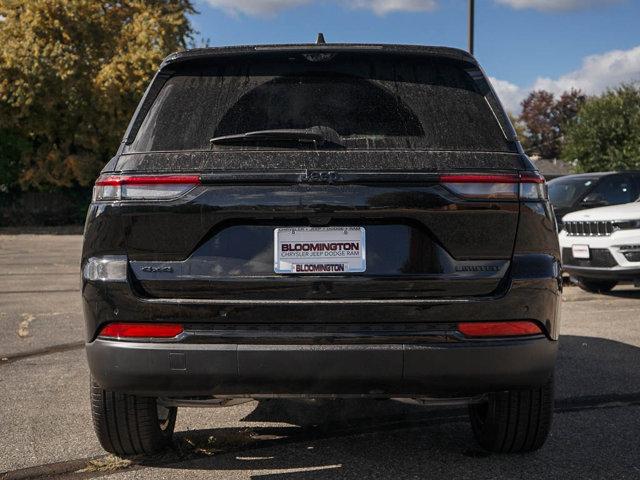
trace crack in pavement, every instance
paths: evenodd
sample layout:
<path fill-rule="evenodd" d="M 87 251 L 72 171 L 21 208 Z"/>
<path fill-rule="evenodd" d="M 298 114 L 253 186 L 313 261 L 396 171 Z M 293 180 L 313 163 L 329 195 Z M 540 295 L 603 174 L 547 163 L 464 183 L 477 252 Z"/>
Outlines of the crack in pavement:
<path fill-rule="evenodd" d="M 64 344 L 60 344 L 10 355 L 0 355 L 0 366 L 7 365 L 17 361 L 33 357 L 41 356 L 83 348 L 86 343 L 83 341 L 77 341 Z"/>
<path fill-rule="evenodd" d="M 3 276 L 54 276 L 52 275 L 59 276 L 65 275 L 69 276 L 73 275 L 74 276 L 78 276 L 78 274 L 75 270 L 71 272 L 31 272 L 27 273 L 23 272 L 15 272 L 3 273 Z"/>
<path fill-rule="evenodd" d="M 100 477 L 126 470 L 130 471 L 139 469 L 178 466 L 186 462 L 210 457 L 215 454 L 225 454 L 256 450 L 270 447 L 287 445 L 314 440 L 328 440 L 358 435 L 379 433 L 468 421 L 468 417 L 464 409 L 455 409 L 447 411 L 409 417 L 405 416 L 389 417 L 382 422 L 372 423 L 370 418 L 359 419 L 345 427 L 339 423 L 332 423 L 321 426 L 303 427 L 282 427 L 283 430 L 294 432 L 291 436 L 280 436 L 233 446 L 224 450 L 219 449 L 210 451 L 198 447 L 186 436 L 195 432 L 177 433 L 173 448 L 165 453 L 147 457 L 140 456 L 123 458 L 112 455 L 96 456 L 28 467 L 0 473 L 0 480 L 29 480 L 42 479 L 75 480 Z M 640 392 L 627 394 L 613 394 L 571 397 L 555 401 L 554 413 L 560 414 L 608 408 L 624 408 L 640 406 Z"/>
<path fill-rule="evenodd" d="M 5 290 L 0 292 L 0 295 L 5 294 L 35 294 L 58 293 L 69 293 L 71 292 L 76 293 L 80 293 L 80 288 L 75 288 L 73 289 L 60 289 L 38 290 L 15 290 L 17 291 Z"/>

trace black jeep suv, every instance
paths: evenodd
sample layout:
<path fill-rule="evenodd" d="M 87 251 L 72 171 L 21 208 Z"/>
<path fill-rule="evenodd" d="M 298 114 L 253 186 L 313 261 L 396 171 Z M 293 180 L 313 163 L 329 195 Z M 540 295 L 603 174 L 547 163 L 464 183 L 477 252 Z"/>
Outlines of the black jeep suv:
<path fill-rule="evenodd" d="M 539 449 L 549 432 L 553 406 L 553 373 L 558 343 L 560 283 L 558 240 L 544 181 L 525 156 L 504 111 L 476 60 L 464 51 L 437 47 L 332 44 L 328 45 L 283 45 L 201 49 L 174 54 L 165 59 L 139 104 L 118 151 L 97 179 L 86 223 L 82 261 L 83 295 L 94 426 L 104 449 L 119 454 L 152 453 L 171 441 L 178 405 L 223 405 L 233 399 L 285 397 L 364 397 L 468 402 L 474 435 L 484 448 L 502 453 Z"/>

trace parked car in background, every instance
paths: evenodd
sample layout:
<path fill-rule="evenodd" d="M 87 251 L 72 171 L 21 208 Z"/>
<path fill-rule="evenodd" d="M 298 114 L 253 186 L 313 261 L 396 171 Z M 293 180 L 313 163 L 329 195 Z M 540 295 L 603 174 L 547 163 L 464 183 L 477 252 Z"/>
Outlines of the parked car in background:
<path fill-rule="evenodd" d="M 550 200 L 554 208 L 559 230 L 562 230 L 562 218 L 569 213 L 581 210 L 629 203 L 637 200 L 640 195 L 640 171 L 623 171 L 619 172 L 604 172 L 570 175 L 550 180 L 548 184 Z"/>
<path fill-rule="evenodd" d="M 562 251 L 563 267 L 582 289 L 592 292 L 608 292 L 620 281 L 633 281 L 636 285 L 640 284 L 640 200 L 632 203 L 573 212 L 563 217 L 563 228 L 560 233 L 560 243 Z"/>
<path fill-rule="evenodd" d="M 367 45 L 283 45 L 192 50 L 167 57 L 144 96 L 116 156 L 102 169 L 88 214 L 82 258 L 84 311 L 94 427 L 104 449 L 122 455 L 156 452 L 171 440 L 178 406 L 219 406 L 248 398 L 295 397 L 404 397 L 469 404 L 472 429 L 482 448 L 498 452 L 524 452 L 540 448 L 548 435 L 553 411 L 553 375 L 558 343 L 560 251 L 544 180 L 525 155 L 505 112 L 476 60 L 465 51 L 435 47 Z"/>

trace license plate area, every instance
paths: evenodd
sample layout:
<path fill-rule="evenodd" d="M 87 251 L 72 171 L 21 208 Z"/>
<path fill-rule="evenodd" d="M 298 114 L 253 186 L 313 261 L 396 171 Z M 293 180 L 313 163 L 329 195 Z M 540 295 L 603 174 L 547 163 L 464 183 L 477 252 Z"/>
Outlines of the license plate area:
<path fill-rule="evenodd" d="M 589 259 L 590 257 L 590 250 L 588 245 L 573 245 L 572 248 L 572 252 L 573 258 L 578 259 Z"/>
<path fill-rule="evenodd" d="M 361 227 L 289 227 L 274 229 L 274 273 L 289 274 L 334 275 L 350 273 L 361 273 L 366 271 L 365 229 Z"/>

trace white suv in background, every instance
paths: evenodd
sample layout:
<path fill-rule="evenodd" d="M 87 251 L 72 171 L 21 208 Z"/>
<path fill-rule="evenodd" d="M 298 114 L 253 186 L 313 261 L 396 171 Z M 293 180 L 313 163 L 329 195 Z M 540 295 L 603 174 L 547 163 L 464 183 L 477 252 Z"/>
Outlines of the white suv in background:
<path fill-rule="evenodd" d="M 636 286 L 640 286 L 640 201 L 631 203 L 572 212 L 562 217 L 563 226 L 559 236 L 562 255 L 563 268 L 582 289 L 592 292 L 608 292 L 620 281 L 632 281 Z"/>

